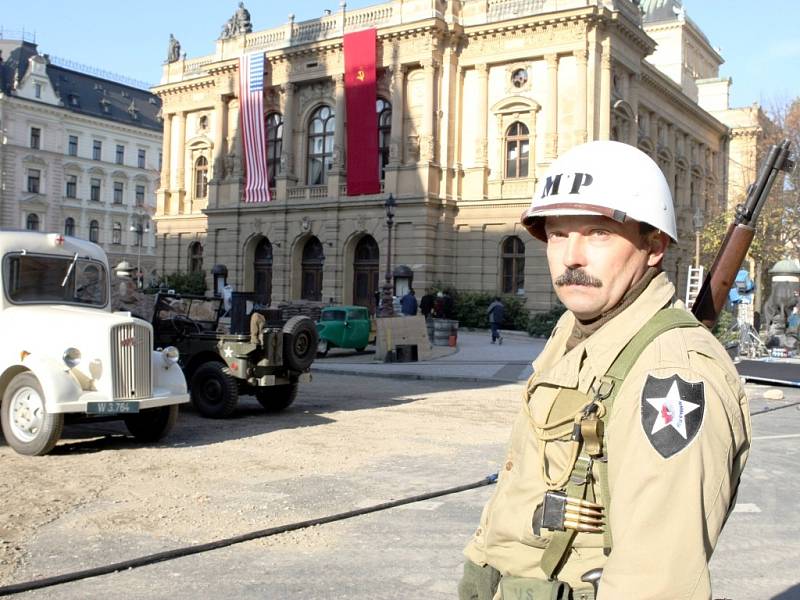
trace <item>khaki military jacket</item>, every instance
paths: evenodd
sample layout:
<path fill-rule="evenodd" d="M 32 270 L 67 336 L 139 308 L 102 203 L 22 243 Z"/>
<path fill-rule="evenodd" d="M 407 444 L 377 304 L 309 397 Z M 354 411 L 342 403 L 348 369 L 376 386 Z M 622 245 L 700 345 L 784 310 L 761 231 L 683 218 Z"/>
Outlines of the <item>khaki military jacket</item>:
<path fill-rule="evenodd" d="M 603 534 L 578 533 L 568 561 L 558 577 L 581 589 L 580 576 L 593 567 L 603 567 L 599 600 L 638 599 L 707 599 L 711 597 L 708 563 L 721 530 L 735 502 L 736 491 L 749 449 L 751 433 L 748 404 L 735 368 L 723 348 L 705 327 L 673 329 L 659 336 L 644 350 L 621 386 L 609 416 L 606 439 L 610 493 L 609 520 L 614 543 L 608 558 L 603 554 Z M 574 317 L 569 311 L 561 319 L 534 365 L 534 374 L 528 382 L 523 406 L 514 424 L 509 447 L 494 494 L 483 510 L 480 524 L 464 554 L 478 565 L 490 564 L 504 575 L 542 578 L 541 556 L 551 534 L 546 528 L 535 535 L 531 524 L 533 513 L 548 488 L 544 478 L 557 479 L 569 465 L 571 423 L 561 438 L 543 443 L 541 425 L 574 409 L 555 406 L 554 400 L 561 389 L 572 389 L 588 395 L 625 345 L 659 309 L 671 305 L 675 289 L 663 273 L 657 276 L 631 306 L 565 355 L 566 342 L 573 329 Z M 593 471 L 595 482 L 590 491 L 600 500 L 599 469 L 596 462 Z"/>

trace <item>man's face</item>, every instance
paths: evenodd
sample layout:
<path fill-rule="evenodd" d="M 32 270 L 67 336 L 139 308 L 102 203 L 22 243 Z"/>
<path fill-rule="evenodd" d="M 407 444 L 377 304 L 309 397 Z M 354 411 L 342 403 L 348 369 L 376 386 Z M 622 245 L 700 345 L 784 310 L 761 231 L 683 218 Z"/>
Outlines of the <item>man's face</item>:
<path fill-rule="evenodd" d="M 639 223 L 631 220 L 621 223 L 602 216 L 580 216 L 546 217 L 547 257 L 551 276 L 557 295 L 563 304 L 581 320 L 591 320 L 605 313 L 616 306 L 627 291 L 641 279 L 648 267 L 659 264 L 668 243 L 666 235 L 660 232 L 654 232 L 645 237 L 639 233 Z"/>

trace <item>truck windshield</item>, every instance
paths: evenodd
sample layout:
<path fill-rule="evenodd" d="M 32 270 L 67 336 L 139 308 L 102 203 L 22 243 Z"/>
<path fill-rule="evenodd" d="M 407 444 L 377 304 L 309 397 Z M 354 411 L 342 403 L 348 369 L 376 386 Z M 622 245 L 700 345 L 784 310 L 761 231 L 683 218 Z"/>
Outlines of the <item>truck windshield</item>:
<path fill-rule="evenodd" d="M 98 261 L 87 258 L 47 255 L 13 253 L 5 256 L 3 263 L 3 281 L 7 296 L 12 302 L 20 304 L 37 303 L 63 303 L 89 305 L 101 307 L 107 304 L 108 277 L 105 265 Z"/>

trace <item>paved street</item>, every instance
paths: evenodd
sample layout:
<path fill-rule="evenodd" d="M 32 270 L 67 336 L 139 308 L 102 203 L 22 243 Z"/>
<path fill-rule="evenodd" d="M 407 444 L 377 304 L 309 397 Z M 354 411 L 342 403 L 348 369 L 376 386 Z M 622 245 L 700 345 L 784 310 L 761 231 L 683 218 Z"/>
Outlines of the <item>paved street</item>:
<path fill-rule="evenodd" d="M 15 456 L 6 446 L 1 446 L 0 522 L 30 521 L 24 529 L 4 533 L 3 540 L 21 551 L 6 553 L 2 584 L 49 576 L 354 509 L 476 481 L 497 470 L 516 409 L 529 355 L 541 341 L 507 336 L 503 346 L 489 346 L 487 335 L 461 332 L 461 348 L 426 365 L 373 365 L 369 354 L 348 357 L 343 351 L 317 363 L 315 379 L 285 414 L 267 416 L 248 398 L 232 420 L 210 421 L 185 410 L 169 443 L 145 449 L 128 441 L 113 423 L 72 428 L 52 456 L 32 459 Z M 490 486 L 136 569 L 13 596 L 26 599 L 175 598 L 453 599 L 461 565 L 461 550 L 492 490 Z M 729 522 L 711 565 L 716 598 L 743 600 L 800 598 L 800 522 L 795 513 L 800 486 L 796 478 L 800 435 L 800 391 L 786 388 L 784 400 L 764 400 L 765 386 L 750 386 L 755 442 L 739 496 L 739 506 Z M 367 377 L 328 372 L 333 369 L 376 369 Z M 468 372 L 464 381 L 439 379 L 462 368 Z M 11 476 L 20 478 L 19 486 L 11 485 Z"/>

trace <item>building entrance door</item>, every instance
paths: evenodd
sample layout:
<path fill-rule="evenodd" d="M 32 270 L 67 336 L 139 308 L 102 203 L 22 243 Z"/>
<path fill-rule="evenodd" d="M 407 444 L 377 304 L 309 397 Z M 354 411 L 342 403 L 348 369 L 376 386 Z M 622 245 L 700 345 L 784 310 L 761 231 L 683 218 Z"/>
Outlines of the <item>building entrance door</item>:
<path fill-rule="evenodd" d="M 319 301 L 322 299 L 323 268 L 324 260 L 324 252 L 321 242 L 315 237 L 311 237 L 306 243 L 303 250 L 302 265 L 301 294 L 301 299 Z"/>
<path fill-rule="evenodd" d="M 377 305 L 376 294 L 378 290 L 379 272 L 379 246 L 372 236 L 366 235 L 358 243 L 355 250 L 354 263 L 353 302 L 356 305 L 364 306 L 369 308 L 370 313 L 375 314 Z"/>
<path fill-rule="evenodd" d="M 256 299 L 259 303 L 267 305 L 271 304 L 272 269 L 273 257 L 271 244 L 267 238 L 263 238 L 259 243 L 255 250 L 254 257 L 254 291 L 256 295 Z"/>

